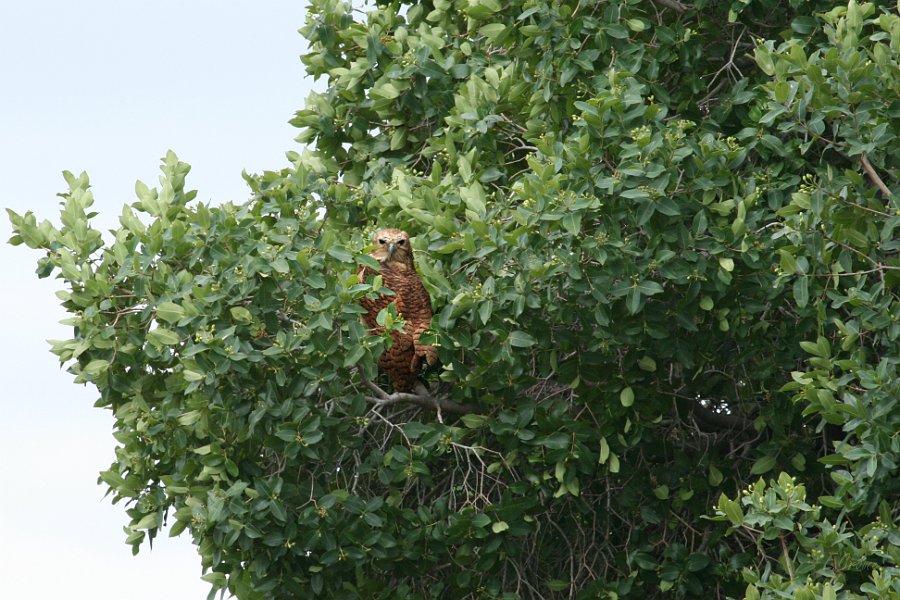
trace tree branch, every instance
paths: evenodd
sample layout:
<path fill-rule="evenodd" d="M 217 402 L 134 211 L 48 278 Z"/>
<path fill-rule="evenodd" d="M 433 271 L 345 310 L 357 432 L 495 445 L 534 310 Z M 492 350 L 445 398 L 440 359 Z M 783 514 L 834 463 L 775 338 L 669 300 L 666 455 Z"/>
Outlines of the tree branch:
<path fill-rule="evenodd" d="M 876 185 L 886 198 L 891 198 L 891 191 L 877 173 L 869 161 L 865 154 L 860 154 L 860 161 L 865 171 L 874 184 Z"/>
<path fill-rule="evenodd" d="M 689 6 L 683 4 L 677 0 L 652 0 L 657 4 L 671 9 L 679 13 L 683 13 L 688 10 Z"/>
<path fill-rule="evenodd" d="M 789 553 L 787 545 L 785 539 L 784 533 L 779 534 L 785 565 L 789 575 L 790 579 L 794 579 L 794 572 L 791 559 Z"/>
<path fill-rule="evenodd" d="M 360 373 L 361 382 L 375 395 L 364 397 L 368 402 L 381 406 L 385 406 L 402 402 L 410 403 L 435 410 L 439 413 L 443 412 L 461 414 L 480 413 L 479 407 L 468 404 L 461 404 L 444 397 L 433 396 L 429 393 L 416 393 L 396 392 L 391 395 Z"/>

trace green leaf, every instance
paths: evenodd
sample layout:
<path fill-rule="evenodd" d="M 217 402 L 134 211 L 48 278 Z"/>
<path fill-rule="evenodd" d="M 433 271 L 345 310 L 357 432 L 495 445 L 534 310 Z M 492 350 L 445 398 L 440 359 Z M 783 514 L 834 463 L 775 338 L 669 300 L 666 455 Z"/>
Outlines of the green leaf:
<path fill-rule="evenodd" d="M 783 271 L 788 274 L 795 274 L 797 271 L 797 263 L 792 253 L 785 249 L 779 250 L 780 262 L 780 266 Z"/>
<path fill-rule="evenodd" d="M 638 361 L 638 365 L 641 370 L 649 372 L 655 372 L 657 368 L 656 362 L 650 357 L 645 355 Z"/>
<path fill-rule="evenodd" d="M 364 521 L 370 526 L 376 528 L 381 528 L 384 524 L 384 520 L 378 514 L 367 512 L 363 514 Z"/>
<path fill-rule="evenodd" d="M 290 271 L 290 267 L 288 261 L 284 257 L 278 256 L 272 263 L 272 268 L 277 272 L 282 274 L 286 274 Z"/>
<path fill-rule="evenodd" d="M 734 269 L 734 263 L 733 259 L 726 257 L 720 257 L 718 260 L 720 267 L 727 272 L 732 272 Z"/>
<path fill-rule="evenodd" d="M 488 300 L 481 303 L 478 310 L 479 317 L 482 324 L 486 325 L 490 319 L 492 311 L 493 305 L 492 301 Z"/>
<path fill-rule="evenodd" d="M 628 290 L 626 298 L 626 304 L 629 314 L 635 315 L 640 309 L 642 305 L 640 287 L 634 286 Z"/>
<path fill-rule="evenodd" d="M 618 473 L 620 470 L 620 461 L 618 457 L 615 453 L 611 453 L 609 463 L 609 471 L 612 473 Z"/>
<path fill-rule="evenodd" d="M 340 261 L 348 263 L 354 262 L 354 256 L 348 250 L 341 246 L 332 246 L 328 248 L 327 253 L 331 256 Z"/>
<path fill-rule="evenodd" d="M 572 442 L 571 436 L 564 432 L 556 432 L 542 438 L 535 440 L 536 443 L 551 449 L 559 450 L 569 448 Z"/>
<path fill-rule="evenodd" d="M 815 356 L 822 358 L 830 358 L 831 354 L 831 347 L 828 339 L 820 335 L 815 343 L 803 340 L 799 342 L 800 347 L 806 352 Z"/>
<path fill-rule="evenodd" d="M 466 427 L 472 429 L 477 429 L 482 427 L 486 423 L 487 419 L 486 415 L 471 414 L 464 414 L 461 418 Z"/>
<path fill-rule="evenodd" d="M 664 289 L 662 285 L 655 281 L 647 280 L 643 280 L 638 284 L 641 294 L 646 295 L 653 295 L 662 293 Z"/>
<path fill-rule="evenodd" d="M 766 75 L 771 76 L 775 74 L 775 67 L 769 50 L 763 46 L 757 46 L 755 54 L 756 63 Z"/>
<path fill-rule="evenodd" d="M 783 103 L 787 101 L 790 90 L 790 84 L 785 81 L 779 81 L 774 84 L 774 97 L 776 102 Z"/>
<path fill-rule="evenodd" d="M 173 302 L 162 302 L 157 308 L 156 312 L 157 318 L 167 322 L 174 323 L 180 320 L 184 316 L 185 312 L 183 307 Z"/>
<path fill-rule="evenodd" d="M 486 212 L 486 205 L 484 197 L 484 193 L 479 183 L 473 181 L 469 186 L 460 188 L 460 195 L 469 210 L 479 219 L 484 219 Z"/>
<path fill-rule="evenodd" d="M 488 17 L 494 13 L 501 10 L 501 5 L 498 0 L 469 0 L 468 5 L 467 12 L 470 17 L 477 19 L 483 19 Z"/>
<path fill-rule="evenodd" d="M 563 217 L 561 221 L 567 232 L 572 235 L 579 235 L 581 228 L 581 213 L 570 212 Z"/>
<path fill-rule="evenodd" d="M 808 283 L 808 278 L 805 276 L 798 276 L 793 287 L 793 294 L 798 308 L 804 308 L 808 303 L 809 298 Z"/>
<path fill-rule="evenodd" d="M 384 83 L 374 87 L 371 92 L 373 96 L 374 96 L 386 99 L 395 99 L 401 94 L 397 87 L 390 83 Z"/>
<path fill-rule="evenodd" d="M 509 529 L 509 525 L 504 521 L 495 521 L 491 527 L 494 534 L 500 533 Z"/>
<path fill-rule="evenodd" d="M 721 494 L 718 502 L 717 509 L 724 514 L 727 519 L 734 525 L 737 526 L 742 524 L 744 519 L 743 513 L 738 503 Z"/>
<path fill-rule="evenodd" d="M 100 479 L 112 488 L 116 489 L 120 489 L 125 487 L 125 479 L 120 475 L 112 471 L 104 471 L 100 473 Z"/>
<path fill-rule="evenodd" d="M 147 333 L 147 340 L 156 347 L 176 345 L 181 340 L 177 333 L 169 329 L 159 327 L 152 330 Z"/>
<path fill-rule="evenodd" d="M 610 448 L 607 441 L 605 437 L 600 437 L 600 443 L 599 464 L 604 464 L 608 460 L 610 453 Z"/>
<path fill-rule="evenodd" d="M 191 426 L 198 422 L 202 416 L 202 412 L 198 410 L 193 410 L 185 413 L 177 418 L 180 425 L 187 426 Z"/>
<path fill-rule="evenodd" d="M 711 486 L 715 487 L 719 486 L 722 482 L 724 478 L 722 473 L 715 465 L 709 465 L 709 472 L 708 481 Z"/>
<path fill-rule="evenodd" d="M 570 582 L 562 580 L 556 579 L 551 579 L 546 582 L 546 585 L 549 590 L 553 592 L 560 592 L 569 589 L 570 586 Z"/>
<path fill-rule="evenodd" d="M 381 263 L 373 257 L 366 254 L 357 254 L 355 258 L 356 263 L 360 265 L 365 266 L 377 272 L 381 270 Z"/>
<path fill-rule="evenodd" d="M 217 572 L 211 572 L 201 576 L 201 579 L 206 582 L 209 583 L 217 588 L 224 588 L 227 584 L 227 579 L 225 573 Z"/>
<path fill-rule="evenodd" d="M 818 501 L 824 506 L 829 508 L 841 510 L 845 507 L 845 502 L 840 497 L 834 496 L 819 496 Z"/>
<path fill-rule="evenodd" d="M 83 374 L 92 378 L 108 370 L 110 364 L 108 360 L 100 359 L 93 359 L 81 370 Z"/>
<path fill-rule="evenodd" d="M 460 175 L 465 183 L 471 183 L 473 176 L 470 162 L 466 156 L 462 155 L 458 156 L 457 165 Z"/>
<path fill-rule="evenodd" d="M 519 330 L 514 330 L 510 332 L 508 339 L 509 344 L 514 347 L 528 347 L 533 346 L 536 342 L 535 338 L 526 332 Z"/>
<path fill-rule="evenodd" d="M 485 25 L 479 28 L 478 33 L 483 36 L 493 41 L 501 35 L 506 29 L 506 25 L 502 23 L 494 23 Z"/>
<path fill-rule="evenodd" d="M 814 28 L 818 26 L 818 21 L 814 17 L 808 16 L 798 16 L 791 22 L 791 28 L 800 35 L 808 35 L 812 32 Z"/>
<path fill-rule="evenodd" d="M 253 316 L 247 308 L 240 306 L 230 307 L 230 313 L 233 319 L 237 321 L 244 322 L 252 322 Z"/>
<path fill-rule="evenodd" d="M 184 369 L 183 374 L 184 378 L 189 382 L 193 382 L 200 381 L 205 379 L 205 374 L 192 370 L 188 369 Z"/>
<path fill-rule="evenodd" d="M 760 475 L 769 472 L 776 464 L 777 460 L 775 456 L 771 455 L 765 455 L 757 460 L 752 467 L 750 471 L 752 475 Z"/>
<path fill-rule="evenodd" d="M 646 26 L 644 22 L 640 19 L 627 19 L 626 24 L 631 31 L 637 32 L 641 32 L 645 30 Z"/>
<path fill-rule="evenodd" d="M 190 521 L 184 520 L 178 520 L 170 527 L 168 535 L 170 537 L 176 537 L 186 529 Z"/>
<path fill-rule="evenodd" d="M 156 528 L 159 526 L 159 515 L 156 513 L 152 513 L 144 516 L 135 524 L 131 526 L 131 529 L 136 530 L 146 530 Z"/>
<path fill-rule="evenodd" d="M 711 560 L 707 554 L 700 552 L 693 552 L 688 557 L 686 564 L 687 567 L 690 572 L 697 572 L 703 570 L 710 564 Z"/>
<path fill-rule="evenodd" d="M 410 439 L 416 439 L 427 433 L 434 431 L 432 426 L 417 422 L 409 422 L 403 426 L 403 430 Z"/>
<path fill-rule="evenodd" d="M 471 521 L 473 526 L 479 528 L 483 528 L 490 524 L 491 520 L 489 516 L 483 513 L 478 513 L 473 516 Z"/>
<path fill-rule="evenodd" d="M 346 355 L 344 359 L 344 367 L 349 367 L 357 363 L 365 354 L 365 346 L 357 345 L 352 348 Z"/>

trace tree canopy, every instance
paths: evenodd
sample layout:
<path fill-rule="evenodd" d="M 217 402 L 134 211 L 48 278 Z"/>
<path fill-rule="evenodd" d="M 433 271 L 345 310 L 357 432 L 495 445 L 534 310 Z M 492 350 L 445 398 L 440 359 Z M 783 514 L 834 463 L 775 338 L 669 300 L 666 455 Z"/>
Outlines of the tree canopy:
<path fill-rule="evenodd" d="M 99 406 L 115 413 L 116 461 L 100 477 L 131 517 L 128 540 L 135 552 L 162 531 L 192 536 L 211 586 L 242 598 L 756 598 L 835 599 L 900 597 L 900 297 L 900 17 L 894 4 L 811 0 L 440 0 L 382 2 L 361 10 L 336 0 L 311 0 L 302 33 L 308 40 L 307 73 L 327 83 L 292 120 L 306 149 L 288 153 L 290 167 L 247 177 L 252 196 L 245 204 L 203 205 L 185 185 L 190 167 L 168 153 L 156 189 L 141 183 L 107 240 L 91 224 L 89 177 L 68 174 L 59 225 L 10 212 L 15 242 L 43 250 L 37 274 L 62 278 L 73 337 L 52 344 L 77 381 L 97 385 Z M 381 291 L 381 281 L 356 279 L 376 227 L 406 228 L 435 308 L 430 339 L 439 349 L 441 367 L 426 376 L 429 394 L 395 395 L 375 365 L 390 336 L 365 330 L 358 300 Z M 403 327 L 402 318 L 384 312 L 386 330 Z"/>

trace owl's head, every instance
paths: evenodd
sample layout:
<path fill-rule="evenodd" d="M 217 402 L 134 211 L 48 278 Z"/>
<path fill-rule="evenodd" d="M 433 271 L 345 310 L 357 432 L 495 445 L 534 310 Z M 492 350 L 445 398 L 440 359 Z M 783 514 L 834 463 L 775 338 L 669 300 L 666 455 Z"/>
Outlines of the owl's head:
<path fill-rule="evenodd" d="M 385 229 L 377 232 L 374 237 L 375 248 L 370 255 L 383 264 L 393 266 L 403 265 L 404 267 L 413 265 L 413 256 L 408 233 L 402 230 L 396 229 Z"/>

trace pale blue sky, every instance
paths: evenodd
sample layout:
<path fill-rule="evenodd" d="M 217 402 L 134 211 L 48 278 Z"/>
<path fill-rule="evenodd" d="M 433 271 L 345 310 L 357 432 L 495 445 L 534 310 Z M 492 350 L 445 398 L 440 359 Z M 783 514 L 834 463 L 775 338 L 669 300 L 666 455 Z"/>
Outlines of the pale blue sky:
<path fill-rule="evenodd" d="M 296 130 L 286 123 L 303 104 L 311 86 L 299 58 L 305 46 L 296 30 L 303 24 L 304 1 L 118 0 L 3 0 L 0 11 L 0 206 L 58 221 L 56 193 L 65 189 L 61 170 L 90 173 L 101 226 L 114 227 L 122 204 L 133 202 L 135 179 L 156 185 L 160 158 L 170 148 L 194 167 L 187 182 L 203 201 L 245 200 L 248 193 L 239 173 L 286 167 L 284 152 L 296 148 Z M 67 337 L 72 331 L 57 322 L 65 316 L 53 293 L 62 286 L 55 280 L 37 280 L 34 271 L 39 252 L 6 244 L 11 229 L 4 213 L 0 224 L 0 260 L 4 285 L 0 300 L 0 367 L 4 384 L 0 399 L 0 575 L 4 598 L 51 599 L 55 598 L 204 600 L 209 587 L 199 579 L 201 564 L 188 540 L 163 538 L 133 559 L 121 528 L 128 522 L 121 505 L 112 507 L 95 478 L 113 459 L 112 417 L 92 406 L 96 390 L 73 385 L 44 340 Z"/>

